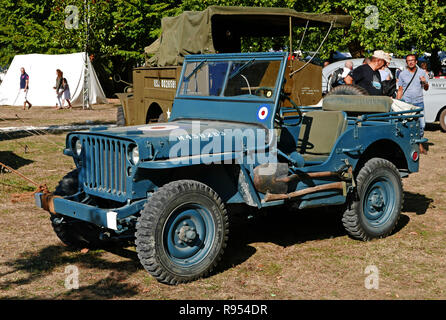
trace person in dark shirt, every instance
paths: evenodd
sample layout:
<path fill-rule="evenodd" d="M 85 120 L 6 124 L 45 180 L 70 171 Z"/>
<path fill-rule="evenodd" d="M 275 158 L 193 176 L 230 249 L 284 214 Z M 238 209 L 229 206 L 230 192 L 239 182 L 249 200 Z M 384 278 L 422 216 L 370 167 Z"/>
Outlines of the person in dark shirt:
<path fill-rule="evenodd" d="M 27 100 L 27 96 L 29 88 L 29 77 L 24 68 L 22 66 L 21 70 L 20 81 L 20 90 L 19 94 L 21 98 L 24 102 L 23 109 L 24 111 L 26 108 L 26 104 L 28 104 L 28 108 L 29 110 L 32 106 L 32 104 Z"/>
<path fill-rule="evenodd" d="M 362 65 L 353 70 L 344 80 L 346 84 L 354 84 L 359 86 L 363 88 L 371 95 L 383 95 L 383 91 L 379 69 L 389 64 L 391 59 L 389 54 L 381 50 L 376 50 L 373 55 L 370 62 Z"/>

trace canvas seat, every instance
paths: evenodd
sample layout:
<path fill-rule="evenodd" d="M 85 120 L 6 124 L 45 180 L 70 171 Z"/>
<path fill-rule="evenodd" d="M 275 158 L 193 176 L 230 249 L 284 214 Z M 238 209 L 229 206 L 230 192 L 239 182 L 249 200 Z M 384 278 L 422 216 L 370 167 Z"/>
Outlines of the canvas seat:
<path fill-rule="evenodd" d="M 385 113 L 390 112 L 393 101 L 390 97 L 384 96 L 370 96 L 348 95 L 328 95 L 323 99 L 322 106 L 323 110 L 330 111 L 343 111 L 350 115 L 354 116 L 369 113 Z"/>
<path fill-rule="evenodd" d="M 344 132 L 347 127 L 347 117 L 345 113 L 341 111 L 318 111 L 320 110 L 306 113 L 303 118 L 299 135 L 299 140 L 297 150 L 303 157 L 306 162 L 322 162 L 326 160 L 330 154 L 335 143 L 339 136 Z"/>

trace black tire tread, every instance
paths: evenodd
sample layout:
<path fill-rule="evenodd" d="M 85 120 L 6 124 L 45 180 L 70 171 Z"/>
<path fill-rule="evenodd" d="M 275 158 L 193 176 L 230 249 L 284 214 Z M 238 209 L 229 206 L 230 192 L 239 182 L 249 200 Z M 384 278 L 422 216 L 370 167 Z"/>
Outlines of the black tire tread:
<path fill-rule="evenodd" d="M 167 184 L 157 190 L 149 199 L 146 203 L 143 209 L 136 225 L 136 249 L 140 262 L 147 271 L 160 282 L 173 285 L 181 283 L 193 281 L 206 276 L 211 273 L 221 259 L 227 244 L 229 229 L 229 222 L 228 215 L 223 202 L 214 190 L 202 183 L 192 180 L 178 180 Z M 180 277 L 170 274 L 164 270 L 155 253 L 155 242 L 153 236 L 157 221 L 167 202 L 171 196 L 183 193 L 186 191 L 194 191 L 203 192 L 207 194 L 214 200 L 223 216 L 224 226 L 223 244 L 216 258 L 211 266 L 202 273 L 189 278 Z"/>
<path fill-rule="evenodd" d="M 439 117 L 440 127 L 443 132 L 446 132 L 446 109 L 444 109 L 441 113 Z"/>
<path fill-rule="evenodd" d="M 363 228 L 360 223 L 358 213 L 360 202 L 352 199 L 350 204 L 345 211 L 342 218 L 342 222 L 345 229 L 350 236 L 356 239 L 364 241 L 368 241 L 373 239 Z M 356 178 L 356 182 L 359 195 L 361 186 L 366 178 L 375 170 L 375 168 L 384 166 L 398 173 L 398 171 L 394 164 L 387 160 L 380 158 L 373 158 L 368 161 L 364 165 L 359 172 Z M 381 238 L 386 237 L 392 233 L 397 226 L 400 216 L 398 213 L 398 217 L 392 228 L 387 232 L 378 237 Z M 398 209 L 398 212 L 401 212 L 404 200 L 403 193 L 402 194 L 402 200 Z M 398 174 L 399 180 L 402 186 L 402 181 L 400 176 Z"/>
<path fill-rule="evenodd" d="M 117 109 L 117 120 L 116 122 L 117 126 L 125 126 L 126 122 L 125 120 L 125 116 L 123 106 L 118 106 Z"/>
<path fill-rule="evenodd" d="M 369 93 L 363 88 L 357 85 L 349 85 L 343 84 L 345 85 L 340 85 L 335 87 L 328 92 L 327 95 L 369 95 Z"/>
<path fill-rule="evenodd" d="M 51 216 L 50 218 L 54 232 L 63 243 L 70 247 L 81 249 L 84 248 L 89 248 L 93 249 L 107 246 L 108 242 L 99 240 L 100 228 L 90 223 L 82 221 L 77 221 L 68 217 L 62 217 L 66 221 L 61 223 L 56 223 L 56 218 L 61 218 L 61 215 L 56 214 Z M 78 178 L 79 170 L 75 169 L 64 176 L 59 182 L 54 192 L 54 195 L 63 196 L 63 197 L 72 195 L 78 192 Z"/>

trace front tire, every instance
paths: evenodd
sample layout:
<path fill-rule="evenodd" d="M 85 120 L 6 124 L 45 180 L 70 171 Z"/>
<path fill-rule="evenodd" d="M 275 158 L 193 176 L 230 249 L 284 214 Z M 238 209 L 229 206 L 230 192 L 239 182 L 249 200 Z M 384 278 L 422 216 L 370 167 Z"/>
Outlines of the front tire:
<path fill-rule="evenodd" d="M 193 180 L 180 180 L 167 184 L 159 189 L 150 197 L 141 213 L 136 226 L 136 249 L 141 263 L 147 271 L 159 281 L 168 284 L 175 284 L 192 281 L 208 275 L 214 269 L 221 257 L 226 246 L 229 230 L 228 215 L 223 203 L 217 194 L 211 188 L 204 184 Z"/>
<path fill-rule="evenodd" d="M 59 214 L 55 214 L 50 217 L 53 229 L 60 240 L 67 246 L 79 249 L 86 248 L 97 248 L 105 246 L 108 242 L 101 240 L 100 237 L 101 229 L 95 225 L 84 221 L 78 220 L 65 216 Z M 62 178 L 55 190 L 54 195 L 65 197 L 72 195 L 78 192 L 79 186 L 78 176 L 79 172 L 77 169 L 70 172 Z"/>
<path fill-rule="evenodd" d="M 379 158 L 372 158 L 361 168 L 356 179 L 357 183 L 357 189 L 356 198 L 352 199 L 346 211 L 344 212 L 342 220 L 344 226 L 349 235 L 356 239 L 367 241 L 376 238 L 382 238 L 390 235 L 395 228 L 398 222 L 403 202 L 403 195 L 402 182 L 398 170 L 390 161 Z"/>

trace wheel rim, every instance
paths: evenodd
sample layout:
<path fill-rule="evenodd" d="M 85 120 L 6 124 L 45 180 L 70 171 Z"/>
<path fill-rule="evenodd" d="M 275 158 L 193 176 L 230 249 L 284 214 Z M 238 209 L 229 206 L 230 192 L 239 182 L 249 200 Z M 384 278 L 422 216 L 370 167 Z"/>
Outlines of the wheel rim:
<path fill-rule="evenodd" d="M 213 244 L 215 231 L 215 222 L 209 210 L 198 204 L 186 204 L 180 206 L 173 210 L 166 222 L 163 232 L 164 249 L 167 255 L 173 263 L 183 267 L 190 267 L 200 262 L 207 256 L 211 249 Z"/>
<path fill-rule="evenodd" d="M 381 178 L 374 180 L 368 187 L 365 193 L 363 204 L 363 209 L 364 215 L 368 223 L 377 227 L 384 225 L 388 221 L 395 209 L 397 200 L 396 197 L 396 193 L 392 181 L 387 178 L 381 177 Z"/>

